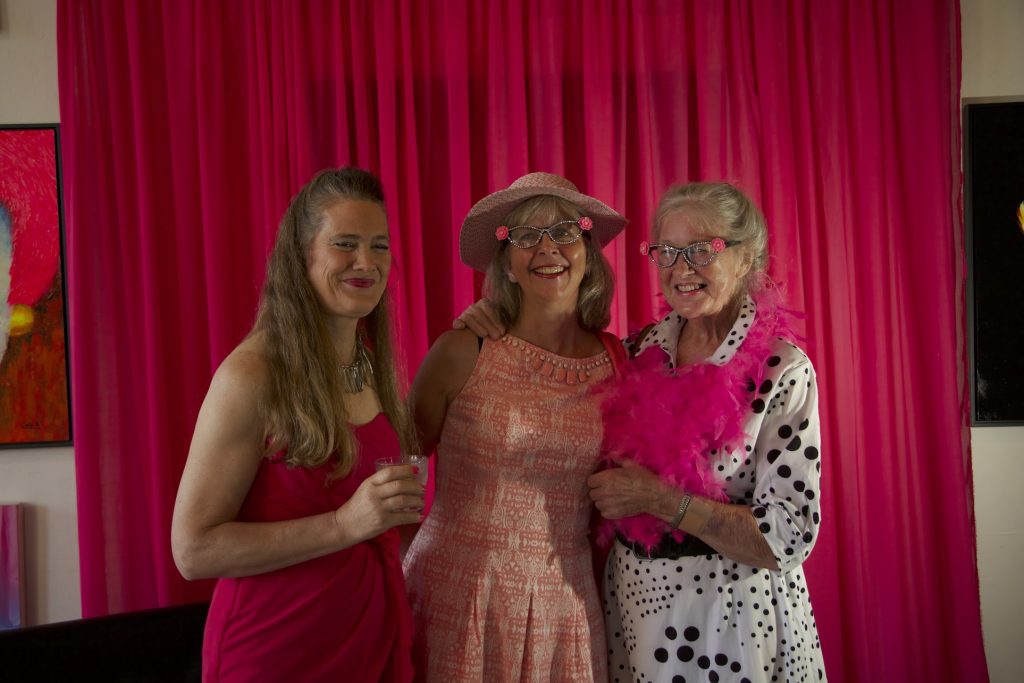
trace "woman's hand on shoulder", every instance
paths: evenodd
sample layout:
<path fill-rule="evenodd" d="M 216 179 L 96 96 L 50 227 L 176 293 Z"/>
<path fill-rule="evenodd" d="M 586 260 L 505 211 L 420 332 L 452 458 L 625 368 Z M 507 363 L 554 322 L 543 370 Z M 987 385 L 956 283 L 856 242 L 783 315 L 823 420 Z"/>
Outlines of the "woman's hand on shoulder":
<path fill-rule="evenodd" d="M 383 469 L 364 480 L 349 500 L 335 511 L 335 522 L 346 546 L 370 539 L 394 527 L 421 522 L 424 505 L 425 488 L 415 479 L 415 472 L 413 466 L 403 465 Z"/>
<path fill-rule="evenodd" d="M 464 310 L 453 322 L 453 328 L 459 330 L 468 328 L 478 337 L 488 337 L 495 340 L 500 339 L 507 331 L 502 323 L 497 310 L 493 303 L 487 299 L 479 299 Z"/>

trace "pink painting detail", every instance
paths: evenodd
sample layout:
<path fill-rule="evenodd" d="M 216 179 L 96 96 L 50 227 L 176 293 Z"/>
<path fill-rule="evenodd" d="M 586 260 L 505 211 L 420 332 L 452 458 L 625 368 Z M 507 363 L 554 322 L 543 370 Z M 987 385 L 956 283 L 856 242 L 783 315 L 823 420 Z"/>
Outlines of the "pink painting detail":
<path fill-rule="evenodd" d="M 0 132 L 0 199 L 6 206 L 12 222 L 13 259 L 11 263 L 9 305 L 34 305 L 50 286 L 56 274 L 60 256 L 59 245 L 55 146 L 53 129 L 34 130 L 7 130 Z"/>

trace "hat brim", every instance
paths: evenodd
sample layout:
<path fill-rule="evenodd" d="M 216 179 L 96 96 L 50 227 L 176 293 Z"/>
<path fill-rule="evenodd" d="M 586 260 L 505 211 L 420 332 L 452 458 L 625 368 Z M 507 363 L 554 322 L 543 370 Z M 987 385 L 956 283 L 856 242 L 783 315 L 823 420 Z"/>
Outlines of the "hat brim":
<path fill-rule="evenodd" d="M 496 230 L 507 215 L 516 205 L 529 198 L 542 195 L 550 195 L 566 199 L 579 207 L 582 215 L 590 217 L 594 223 L 589 235 L 602 247 L 620 233 L 629 222 L 626 218 L 599 200 L 581 193 L 557 187 L 519 187 L 500 190 L 485 197 L 474 204 L 463 223 L 460 231 L 459 246 L 460 257 L 463 263 L 480 272 L 486 272 L 501 243 L 494 234 Z"/>

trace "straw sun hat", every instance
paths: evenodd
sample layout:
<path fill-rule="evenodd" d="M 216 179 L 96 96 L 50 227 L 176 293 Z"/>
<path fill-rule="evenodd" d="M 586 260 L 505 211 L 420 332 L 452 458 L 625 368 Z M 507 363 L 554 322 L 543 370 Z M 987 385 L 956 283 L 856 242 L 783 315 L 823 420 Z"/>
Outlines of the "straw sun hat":
<path fill-rule="evenodd" d="M 533 172 L 518 178 L 509 187 L 490 194 L 480 200 L 471 208 L 462 225 L 459 238 L 460 256 L 464 264 L 485 273 L 500 244 L 495 232 L 507 215 L 521 202 L 538 195 L 551 195 L 566 199 L 579 207 L 581 214 L 592 219 L 593 227 L 589 232 L 602 248 L 627 225 L 627 219 L 599 200 L 579 192 L 576 186 L 565 178 L 551 173 Z"/>

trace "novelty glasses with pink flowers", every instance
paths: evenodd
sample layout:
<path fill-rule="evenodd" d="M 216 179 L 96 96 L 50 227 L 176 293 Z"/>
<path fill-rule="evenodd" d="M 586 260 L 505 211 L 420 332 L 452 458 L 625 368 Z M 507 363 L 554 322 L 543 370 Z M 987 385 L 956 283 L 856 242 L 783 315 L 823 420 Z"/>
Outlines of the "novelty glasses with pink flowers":
<path fill-rule="evenodd" d="M 661 269 L 673 268 L 680 254 L 692 268 L 705 267 L 715 260 L 719 253 L 730 247 L 740 244 L 742 240 L 725 240 L 719 236 L 710 240 L 697 242 L 681 248 L 665 244 L 650 244 L 642 242 L 640 248 L 641 253 L 646 256 Z"/>
<path fill-rule="evenodd" d="M 508 239 L 511 244 L 519 248 L 525 249 L 537 246 L 546 234 L 557 245 L 568 245 L 578 241 L 584 232 L 592 229 L 593 223 L 591 218 L 584 216 L 574 220 L 563 220 L 545 228 L 530 226 L 521 226 L 509 227 L 502 225 L 497 228 L 495 235 L 498 240 Z"/>

